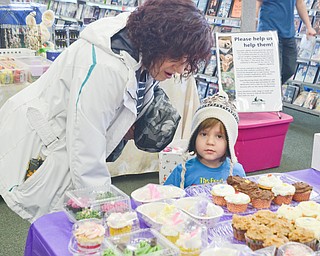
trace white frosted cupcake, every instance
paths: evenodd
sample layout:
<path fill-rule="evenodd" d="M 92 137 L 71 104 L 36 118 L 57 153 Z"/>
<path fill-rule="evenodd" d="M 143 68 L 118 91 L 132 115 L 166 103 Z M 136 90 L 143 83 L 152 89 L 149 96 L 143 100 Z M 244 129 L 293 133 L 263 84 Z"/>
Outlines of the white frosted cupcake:
<path fill-rule="evenodd" d="M 181 253 L 181 255 L 196 256 L 200 255 L 200 254 L 202 247 L 201 230 L 199 227 L 198 229 L 193 231 L 189 233 L 180 233 L 180 235 L 177 241 L 176 240 L 176 244 L 179 248 Z"/>
<path fill-rule="evenodd" d="M 245 212 L 250 201 L 250 197 L 247 195 L 243 193 L 239 192 L 240 193 L 234 193 L 236 194 L 226 196 L 225 199 L 227 203 L 227 208 L 230 212 L 235 213 Z"/>
<path fill-rule="evenodd" d="M 224 198 L 225 196 L 235 194 L 235 190 L 231 185 L 225 184 L 218 184 L 213 186 L 211 191 L 212 197 L 213 202 L 218 205 L 222 206 L 226 206 L 227 204 L 225 199 Z"/>
<path fill-rule="evenodd" d="M 295 192 L 295 188 L 294 186 L 287 183 L 282 183 L 282 184 L 275 186 L 272 189 L 272 193 L 273 191 L 275 198 L 274 196 L 273 202 L 278 205 L 286 204 L 290 204 L 292 200 L 293 196 Z"/>
<path fill-rule="evenodd" d="M 111 213 L 108 218 L 107 217 L 106 223 L 109 229 L 109 235 L 112 236 L 130 232 L 131 231 L 134 220 L 137 220 L 137 216 L 136 212 L 128 212 L 124 213 Z"/>
<path fill-rule="evenodd" d="M 296 221 L 295 222 L 296 226 L 304 228 L 313 232 L 314 232 L 315 238 L 319 240 L 320 238 L 320 221 L 314 218 L 308 217 L 303 217 L 296 219 Z"/>
<path fill-rule="evenodd" d="M 304 202 L 300 202 L 297 207 L 299 207 L 302 211 L 302 215 L 305 217 L 311 217 L 316 218 L 319 214 L 320 216 L 320 204 L 315 202 L 316 201 L 302 201 Z"/>
<path fill-rule="evenodd" d="M 173 243 L 177 243 L 175 242 L 177 241 L 179 237 L 179 233 L 176 228 L 175 229 L 172 225 L 168 225 L 164 224 L 164 226 L 163 224 L 160 230 L 160 233 L 164 236 L 170 241 Z"/>
<path fill-rule="evenodd" d="M 293 207 L 285 204 L 282 204 L 278 209 L 276 213 L 280 216 L 286 218 L 286 219 L 295 221 L 298 218 L 302 217 L 302 211 L 301 209 L 297 207 Z"/>
<path fill-rule="evenodd" d="M 282 182 L 279 177 L 276 176 L 272 174 L 268 174 L 260 177 L 257 182 L 260 188 L 268 190 L 270 190 L 274 187 L 282 184 Z"/>

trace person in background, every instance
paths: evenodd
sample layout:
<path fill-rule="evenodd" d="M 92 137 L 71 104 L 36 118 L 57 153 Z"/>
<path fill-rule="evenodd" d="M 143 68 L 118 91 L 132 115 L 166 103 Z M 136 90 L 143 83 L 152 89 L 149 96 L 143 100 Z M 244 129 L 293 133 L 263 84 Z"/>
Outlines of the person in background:
<path fill-rule="evenodd" d="M 294 13 L 295 7 L 301 19 L 306 26 L 307 31 L 306 32 L 307 36 L 316 36 L 316 31 L 312 28 L 304 0 L 256 0 L 256 14 L 258 18 L 258 22 L 257 31 L 263 31 L 274 30 L 278 32 L 279 44 L 279 53 L 281 72 L 281 83 L 284 84 L 295 72 L 297 56 L 297 50 L 295 38 Z"/>
<path fill-rule="evenodd" d="M 131 13 L 122 13 L 115 17 L 103 18 L 85 27 L 78 40 L 60 54 L 47 71 L 36 81 L 8 100 L 0 110 L 0 193 L 9 207 L 23 218 L 33 221 L 43 214 L 62 209 L 65 190 L 107 185 L 111 183 L 110 175 L 105 160 L 113 161 L 120 153 L 126 140 L 133 139 L 138 147 L 154 152 L 159 151 L 169 143 L 174 134 L 177 123 L 171 120 L 160 120 L 151 115 L 151 122 L 144 122 L 141 126 L 159 125 L 154 127 L 154 134 L 146 133 L 141 140 L 135 138 L 141 135 L 140 131 L 136 132 L 138 123 L 145 118 L 145 113 L 158 114 L 155 108 L 148 112 L 150 106 L 157 106 L 153 99 L 158 99 L 155 93 L 160 91 L 154 81 L 163 81 L 172 77 L 175 73 L 186 76 L 195 73 L 202 62 L 206 62 L 210 58 L 213 41 L 211 29 L 204 16 L 191 0 L 148 0 Z M 156 148 L 152 150 L 152 146 L 142 144 L 154 142 Z M 170 112 L 167 119 L 173 118 Z M 160 111 L 168 111 L 167 107 Z"/>
<path fill-rule="evenodd" d="M 196 156 L 181 164 L 177 165 L 163 185 L 172 185 L 183 188 L 194 185 L 208 183 L 225 181 L 231 175 L 245 176 L 245 172 L 242 165 L 237 162 L 237 158 L 234 149 L 238 134 L 238 126 L 239 118 L 235 106 L 230 102 L 226 93 L 222 92 L 205 98 L 196 112 L 192 121 L 191 136 L 188 147 L 187 152 Z"/>

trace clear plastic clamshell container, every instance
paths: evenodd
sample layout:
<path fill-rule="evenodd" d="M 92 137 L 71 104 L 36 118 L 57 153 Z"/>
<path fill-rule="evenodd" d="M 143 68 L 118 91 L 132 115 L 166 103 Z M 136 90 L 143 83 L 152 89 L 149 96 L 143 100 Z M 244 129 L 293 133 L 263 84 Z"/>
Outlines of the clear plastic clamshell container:
<path fill-rule="evenodd" d="M 14 84 L 22 84 L 28 82 L 28 78 L 30 75 L 30 71 L 28 67 L 23 63 L 19 61 L 12 57 L 0 57 L 0 86 L 2 86 Z"/>
<path fill-rule="evenodd" d="M 39 56 L 18 56 L 20 57 L 16 57 L 16 59 L 23 63 L 29 68 L 31 75 L 31 82 L 35 80 L 41 76 L 50 66 L 52 62 L 49 60 L 43 57 Z"/>
<path fill-rule="evenodd" d="M 138 206 L 136 209 L 140 217 L 146 224 L 148 226 L 157 230 L 165 237 L 179 248 L 181 252 L 181 255 L 199 255 L 202 249 L 206 248 L 208 244 L 207 227 L 203 225 L 199 222 L 184 212 L 174 206 L 164 202 L 152 202 L 154 203 L 149 203 Z"/>
<path fill-rule="evenodd" d="M 136 231 L 125 234 L 107 238 L 104 245 L 106 249 L 102 250 L 102 255 L 106 255 L 125 256 L 133 255 L 168 256 L 176 256 L 180 255 L 179 249 L 175 245 L 171 243 L 155 230 L 153 229 L 141 229 Z"/>
<path fill-rule="evenodd" d="M 71 222 L 73 222 L 84 219 L 92 218 L 105 219 L 112 213 L 118 212 L 122 213 L 132 211 L 131 204 L 129 196 L 119 189 L 111 184 L 97 187 L 88 187 L 86 188 L 68 191 L 66 192 L 64 202 L 64 209 Z"/>

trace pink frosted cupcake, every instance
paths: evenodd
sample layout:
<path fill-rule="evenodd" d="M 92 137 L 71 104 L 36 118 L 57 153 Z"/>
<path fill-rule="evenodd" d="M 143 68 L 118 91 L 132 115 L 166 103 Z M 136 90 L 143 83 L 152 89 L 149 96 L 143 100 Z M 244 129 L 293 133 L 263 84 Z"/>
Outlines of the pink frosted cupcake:
<path fill-rule="evenodd" d="M 295 192 L 295 187 L 292 185 L 285 183 L 280 184 L 282 185 L 278 185 L 272 188 L 272 193 L 273 191 L 275 198 L 274 196 L 273 202 L 278 205 L 286 204 L 290 204 L 292 200 L 293 196 Z"/>
<path fill-rule="evenodd" d="M 235 190 L 231 185 L 225 184 L 218 184 L 213 186 L 211 191 L 212 197 L 213 202 L 217 205 L 224 206 L 228 205 L 227 204 L 226 200 L 224 198 L 225 196 L 235 194 Z"/>
<path fill-rule="evenodd" d="M 227 203 L 227 208 L 230 212 L 235 213 L 245 212 L 250 201 L 250 197 L 247 195 L 243 193 L 239 192 L 231 195 L 226 196 L 225 199 Z"/>
<path fill-rule="evenodd" d="M 78 247 L 80 251 L 90 253 L 97 251 L 100 247 L 103 241 L 105 233 L 105 229 L 101 223 L 102 222 L 98 219 L 84 219 L 86 220 L 82 220 L 75 223 L 73 229 L 73 234 L 77 242 Z"/>

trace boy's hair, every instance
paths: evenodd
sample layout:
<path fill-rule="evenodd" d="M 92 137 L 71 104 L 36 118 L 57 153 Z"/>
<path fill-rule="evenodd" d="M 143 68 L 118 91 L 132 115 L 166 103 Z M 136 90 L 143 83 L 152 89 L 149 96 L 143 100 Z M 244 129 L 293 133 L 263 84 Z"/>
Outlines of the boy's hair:
<path fill-rule="evenodd" d="M 226 139 L 228 142 L 228 135 L 225 127 L 223 123 L 219 120 L 215 118 L 208 118 L 201 122 L 201 123 L 195 131 L 191 137 L 189 143 L 187 151 L 190 152 L 194 152 L 194 154 L 196 154 L 198 158 L 201 158 L 200 154 L 199 156 L 196 147 L 196 139 L 199 133 L 200 132 L 205 129 L 213 127 L 217 125 L 219 125 L 220 131 L 224 134 L 226 135 Z M 228 146 L 227 149 L 224 155 L 220 160 L 221 162 L 225 161 L 225 160 L 227 156 L 230 157 L 230 152 Z"/>
<path fill-rule="evenodd" d="M 132 12 L 128 19 L 126 27 L 128 30 L 129 37 L 135 47 L 137 47 L 142 55 L 142 65 L 149 70 L 153 68 L 156 63 L 163 63 L 166 59 L 175 60 L 180 60 L 187 56 L 188 70 L 185 71 L 185 75 L 189 75 L 198 71 L 198 67 L 201 62 L 207 62 L 211 55 L 211 49 L 213 45 L 213 38 L 210 26 L 201 12 L 191 0 L 148 0 Z"/>

